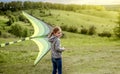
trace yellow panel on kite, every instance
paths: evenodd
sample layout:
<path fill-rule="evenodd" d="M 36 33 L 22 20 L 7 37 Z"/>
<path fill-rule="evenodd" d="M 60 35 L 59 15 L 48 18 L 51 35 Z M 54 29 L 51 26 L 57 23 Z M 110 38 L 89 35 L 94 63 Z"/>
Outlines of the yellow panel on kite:
<path fill-rule="evenodd" d="M 50 28 L 48 27 L 46 23 L 43 22 L 28 14 L 24 12 L 23 13 L 23 14 L 32 24 L 34 28 L 34 35 L 33 33 L 32 37 L 36 37 L 37 35 L 37 38 L 33 38 L 32 40 L 37 44 L 39 48 L 39 52 L 37 57 L 34 63 L 35 66 L 39 61 L 40 61 L 43 56 L 45 56 L 45 54 L 49 51 L 50 47 L 50 43 L 48 42 L 48 38 L 44 36 L 48 35 L 49 31 L 50 33 Z M 43 37 L 42 38 L 42 36 L 43 36 Z"/>

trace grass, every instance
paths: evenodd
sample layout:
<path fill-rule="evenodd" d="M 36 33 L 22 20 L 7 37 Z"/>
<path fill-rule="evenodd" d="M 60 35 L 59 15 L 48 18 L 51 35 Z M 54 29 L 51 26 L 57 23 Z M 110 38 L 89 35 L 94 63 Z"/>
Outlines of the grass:
<path fill-rule="evenodd" d="M 78 34 L 66 32 L 64 30 L 65 37 L 61 39 L 62 45 L 63 46 L 66 48 L 65 52 L 63 52 L 63 74 L 120 74 L 120 48 L 120 40 L 118 40 L 113 37 L 109 38 L 105 37 L 99 37 L 96 35 L 91 36 Z M 32 41 L 26 41 L 19 43 L 0 48 L 0 74 L 50 74 L 52 71 L 51 57 L 51 53 L 50 52 L 39 62 L 37 66 L 33 66 L 34 60 L 36 59 L 38 52 L 38 48 L 36 44 Z M 89 10 L 91 11 L 83 10 L 85 11 L 76 12 L 72 12 L 57 10 L 51 10 L 52 16 L 42 17 L 40 15 L 38 10 L 34 10 L 34 15 L 38 17 L 51 24 L 58 25 L 64 25 L 77 27 L 79 29 L 82 27 L 80 26 L 89 27 L 90 25 L 94 25 L 97 27 L 97 31 L 100 32 L 105 30 L 112 31 L 116 24 L 115 21 L 117 21 L 117 12 L 111 11 L 100 11 L 100 12 Z M 6 42 L 18 40 L 20 38 L 13 37 L 15 38 L 10 37 L 4 38 L 0 37 L 0 44 Z M 9 19 L 3 16 L 0 16 L 0 28 L 3 29 L 2 25 L 5 26 L 5 24 L 8 20 Z M 33 30 L 31 26 L 27 23 L 26 24 L 22 22 L 15 22 L 21 24 L 27 27 L 31 30 Z M 6 31 L 7 28 L 6 27 L 4 31 Z M 113 15 L 114 13 L 114 17 Z"/>
<path fill-rule="evenodd" d="M 62 43 L 62 44 L 66 49 L 65 53 L 64 51 L 63 54 L 63 74 L 118 74 L 120 73 L 119 69 L 120 71 L 119 65 L 120 67 L 119 59 L 120 47 L 119 40 L 116 41 L 111 38 L 110 39 L 106 38 L 95 37 L 84 35 L 76 34 L 67 32 L 63 32 L 65 33 L 65 38 L 61 39 Z M 22 74 L 40 74 L 38 73 L 45 74 L 50 74 L 52 71 L 51 56 L 50 52 L 41 60 L 37 66 L 33 66 L 33 63 L 38 53 L 38 49 L 35 43 L 31 41 L 26 41 L 12 45 L 7 46 L 2 48 L 0 48 L 0 73 L 3 74 L 15 74 L 13 73 Z M 0 43 L 1 41 L 3 42 L 17 40 L 15 39 L 9 39 L 0 38 Z"/>
<path fill-rule="evenodd" d="M 51 16 L 46 16 L 46 14 L 48 15 L 49 13 L 50 12 L 46 10 L 44 14 L 40 14 L 40 10 L 36 9 L 33 10 L 27 10 L 28 13 L 32 13 L 30 12 L 32 11 L 33 15 L 36 16 L 36 17 L 41 19 L 48 23 L 53 25 L 66 26 L 69 28 L 72 27 L 78 30 L 76 30 L 79 34 L 80 32 L 82 27 L 84 27 L 88 29 L 90 26 L 94 26 L 96 27 L 96 31 L 98 31 L 95 33 L 102 33 L 103 31 L 107 31 L 113 34 L 113 28 L 116 27 L 117 24 L 116 24 L 118 13 L 117 11 L 102 11 L 86 10 L 82 10 L 74 12 L 70 11 L 56 10 L 50 10 L 51 14 L 52 14 Z M 10 27 L 8 26 L 6 26 L 5 25 L 7 24 L 5 24 L 8 20 L 9 19 L 3 16 L 0 16 L 1 20 L 0 21 L 0 29 L 2 30 L 3 28 L 7 29 L 8 28 Z M 28 23 L 18 22 L 20 21 L 16 22 L 17 23 L 18 23 L 27 27 L 31 30 L 33 30 L 30 24 L 30 27 Z M 45 15 L 45 16 L 41 16 L 41 15 Z"/>
<path fill-rule="evenodd" d="M 86 28 L 88 28 L 92 25 L 96 27 L 98 34 L 99 32 L 108 31 L 113 32 L 112 30 L 116 25 L 117 18 L 118 14 L 118 12 L 114 11 L 102 11 L 86 10 L 81 10 L 80 12 L 76 11 L 78 12 L 67 11 L 55 10 L 51 10 L 51 12 L 52 16 L 47 16 L 41 17 L 40 15 L 40 11 L 38 10 L 34 10 L 34 11 L 33 15 L 43 20 L 48 23 L 55 25 L 59 25 L 61 26 L 66 25 L 70 27 L 70 26 L 74 26 L 75 27 L 79 30 L 81 29 L 81 25 L 82 26 Z M 29 12 L 28 10 L 27 12 Z"/>
<path fill-rule="evenodd" d="M 65 51 L 64 58 L 64 66 L 65 64 L 64 68 L 67 70 L 63 71 L 66 73 L 64 74 L 118 74 L 120 73 L 119 69 L 120 71 L 119 64 L 120 66 L 119 60 L 120 62 L 119 57 L 120 48 L 119 41 L 113 41 L 113 39 L 104 38 L 94 37 L 87 36 L 81 35 L 71 34 L 71 36 L 69 37 L 73 36 L 73 38 L 68 38 L 68 40 L 66 39 L 64 40 L 63 38 L 63 45 L 65 45 L 69 44 L 70 45 L 66 46 L 68 49 L 66 53 Z"/>

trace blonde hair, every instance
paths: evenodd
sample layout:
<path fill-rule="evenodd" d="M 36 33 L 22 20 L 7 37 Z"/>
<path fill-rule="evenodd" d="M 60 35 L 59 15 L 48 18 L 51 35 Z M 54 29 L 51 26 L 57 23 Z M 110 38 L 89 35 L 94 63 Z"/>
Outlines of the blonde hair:
<path fill-rule="evenodd" d="M 52 31 L 48 37 L 50 38 L 53 34 L 59 32 L 57 31 L 62 31 L 60 27 L 59 26 L 55 26 L 57 27 L 54 27 Z"/>

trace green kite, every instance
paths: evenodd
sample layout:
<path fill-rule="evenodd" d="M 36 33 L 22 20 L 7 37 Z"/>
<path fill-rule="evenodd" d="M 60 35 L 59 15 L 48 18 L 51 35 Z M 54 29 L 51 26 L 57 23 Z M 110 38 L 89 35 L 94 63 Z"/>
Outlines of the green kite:
<path fill-rule="evenodd" d="M 34 17 L 30 15 L 25 12 L 22 12 L 24 16 L 28 19 L 34 28 L 34 34 L 32 36 L 24 38 L 20 40 L 6 43 L 0 45 L 0 47 L 4 47 L 4 46 L 16 43 L 27 40 L 33 40 L 37 45 L 39 49 L 39 52 L 37 57 L 35 61 L 34 60 L 34 65 L 38 64 L 38 63 L 42 58 L 43 57 L 46 55 L 49 50 L 51 46 L 49 42 L 48 43 L 48 39 L 47 35 L 50 33 L 51 27 L 49 26 L 45 23 L 40 20 L 39 20 Z"/>

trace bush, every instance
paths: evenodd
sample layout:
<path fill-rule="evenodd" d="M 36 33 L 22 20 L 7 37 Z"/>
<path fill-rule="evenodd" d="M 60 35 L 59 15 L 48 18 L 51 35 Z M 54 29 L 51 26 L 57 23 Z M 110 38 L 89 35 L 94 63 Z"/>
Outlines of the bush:
<path fill-rule="evenodd" d="M 26 28 L 24 28 L 22 33 L 22 37 L 26 37 L 30 35 L 30 33 L 28 29 Z"/>
<path fill-rule="evenodd" d="M 112 36 L 110 32 L 105 31 L 101 33 L 98 33 L 98 36 L 103 37 L 111 37 Z"/>
<path fill-rule="evenodd" d="M 9 20 L 7 23 L 8 27 L 9 26 L 15 22 L 16 22 L 16 20 L 15 16 L 11 15 L 8 16 Z"/>
<path fill-rule="evenodd" d="M 63 25 L 61 26 L 60 26 L 62 30 L 67 31 L 67 25 Z"/>
<path fill-rule="evenodd" d="M 119 38 L 120 38 L 120 13 L 119 11 L 118 22 L 117 20 L 118 27 L 115 27 L 114 30 L 115 35 Z"/>
<path fill-rule="evenodd" d="M 1 30 L 0 32 L 0 36 L 2 34 Z"/>
<path fill-rule="evenodd" d="M 76 33 L 78 32 L 76 27 L 72 26 L 68 27 L 67 26 L 67 31 L 71 32 Z"/>
<path fill-rule="evenodd" d="M 87 29 L 83 27 L 84 28 L 82 28 L 80 33 L 83 34 L 87 34 L 88 30 Z"/>
<path fill-rule="evenodd" d="M 25 37 L 29 36 L 30 33 L 28 29 L 24 27 L 19 24 L 14 24 L 14 26 L 13 24 L 8 32 L 13 34 L 18 37 Z"/>
<path fill-rule="evenodd" d="M 9 10 L 7 10 L 6 12 L 5 10 L 5 15 L 8 16 L 12 14 L 13 13 Z"/>
<path fill-rule="evenodd" d="M 14 23 L 12 19 L 9 19 L 8 23 L 7 21 L 7 26 L 9 26 Z"/>
<path fill-rule="evenodd" d="M 20 22 L 21 21 L 22 21 L 26 23 L 27 22 L 27 18 L 26 20 L 25 16 L 21 15 L 18 16 Z"/>
<path fill-rule="evenodd" d="M 96 27 L 94 26 L 90 26 L 89 30 L 88 31 L 88 35 L 92 35 L 96 33 L 96 29 L 95 31 Z"/>
<path fill-rule="evenodd" d="M 4 11 L 0 10 L 0 15 L 4 15 Z"/>
<path fill-rule="evenodd" d="M 114 27 L 114 32 L 117 37 L 120 38 L 120 27 L 116 27 L 115 29 Z"/>
<path fill-rule="evenodd" d="M 1 37 L 6 38 L 12 37 L 14 36 L 9 33 L 3 32 L 1 35 Z"/>

